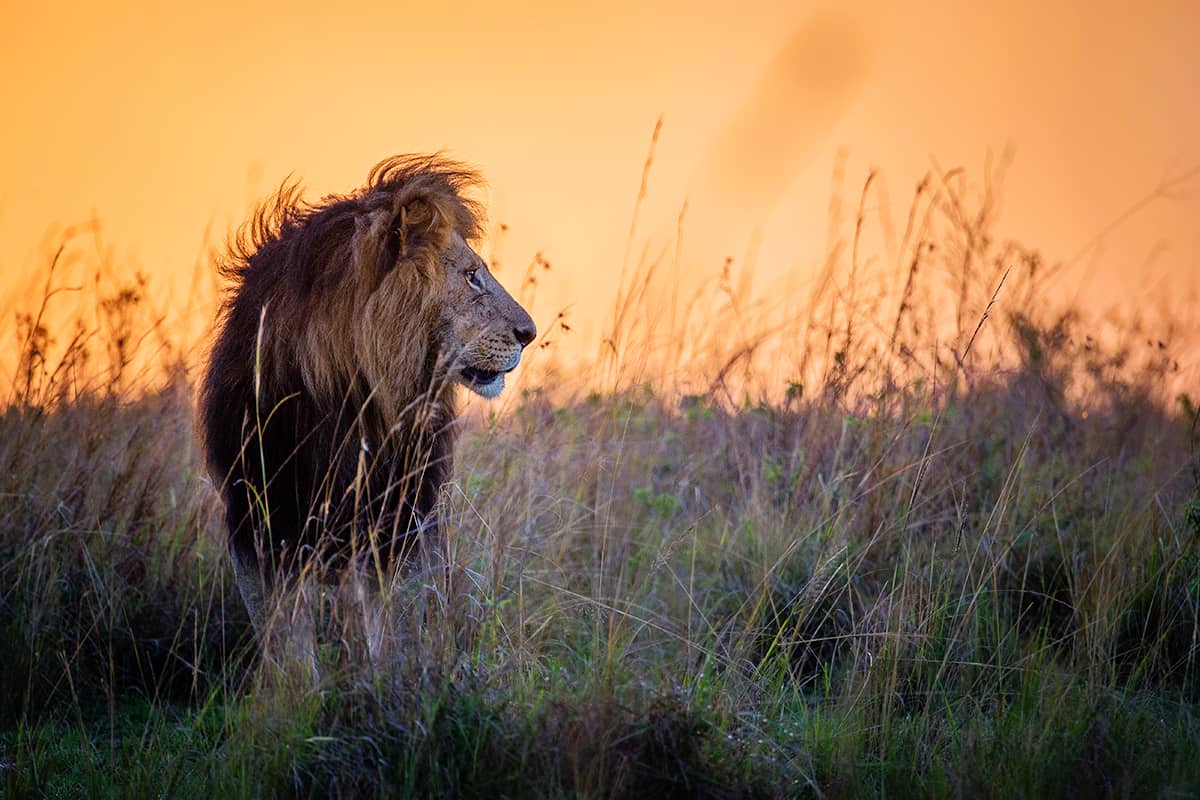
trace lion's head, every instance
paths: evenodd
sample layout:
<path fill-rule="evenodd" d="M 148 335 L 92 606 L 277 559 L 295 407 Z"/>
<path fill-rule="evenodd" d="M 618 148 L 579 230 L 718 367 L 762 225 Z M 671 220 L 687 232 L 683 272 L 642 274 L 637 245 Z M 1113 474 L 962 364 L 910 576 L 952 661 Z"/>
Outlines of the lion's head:
<path fill-rule="evenodd" d="M 346 197 L 324 199 L 320 205 L 297 212 L 297 201 L 286 194 L 285 217 L 269 235 L 271 241 L 297 239 L 311 251 L 305 264 L 309 296 L 300 306 L 316 314 L 308 319 L 285 321 L 304 331 L 301 342 L 285 335 L 274 339 L 296 349 L 308 389 L 318 395 L 336 398 L 357 374 L 365 378 L 375 401 L 393 419 L 415 399 L 460 384 L 488 399 L 500 395 L 507 374 L 518 365 L 522 351 L 537 335 L 533 320 L 492 275 L 468 242 L 480 236 L 479 207 L 463 193 L 479 181 L 475 174 L 460 165 L 437 157 L 405 157 L 392 158 L 374 167 L 364 188 Z"/>
<path fill-rule="evenodd" d="M 485 398 L 496 398 L 504 387 L 506 374 L 516 368 L 520 361 L 522 350 L 536 337 L 536 328 L 529 315 L 491 274 L 483 261 L 469 246 L 459 233 L 455 232 L 448 245 L 439 255 L 444 274 L 442 314 L 439 348 L 448 373 L 460 383 Z"/>

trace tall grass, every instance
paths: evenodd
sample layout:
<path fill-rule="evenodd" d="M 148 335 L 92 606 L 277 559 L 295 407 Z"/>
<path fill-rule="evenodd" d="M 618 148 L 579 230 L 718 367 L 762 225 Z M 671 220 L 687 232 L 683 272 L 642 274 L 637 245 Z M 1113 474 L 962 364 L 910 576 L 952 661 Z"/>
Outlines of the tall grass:
<path fill-rule="evenodd" d="M 1164 320 L 1097 320 L 1045 301 L 1048 268 L 1036 251 L 994 239 L 991 176 L 974 195 L 959 171 L 922 181 L 894 253 L 870 253 L 872 175 L 809 291 L 780 300 L 756 299 L 732 262 L 688 298 L 673 290 L 670 263 L 651 260 L 631 264 L 595 363 L 566 370 L 548 347 L 503 406 L 469 414 L 445 502 L 450 570 L 399 580 L 389 599 L 399 652 L 382 664 L 364 653 L 353 613 L 334 595 L 318 595 L 319 675 L 316 685 L 274 668 L 254 643 L 224 555 L 218 496 L 203 475 L 192 428 L 191 361 L 146 308 L 139 280 L 102 287 L 101 320 L 53 329 L 42 322 L 59 286 L 51 269 L 42 310 L 21 317 L 19 363 L 0 425 L 0 782 L 9 796 L 372 796 L 1008 796 L 1194 794 L 1200 791 L 1200 412 L 1177 360 L 1196 334 Z M 130 365 L 150 345 L 161 369 L 131 377 Z"/>

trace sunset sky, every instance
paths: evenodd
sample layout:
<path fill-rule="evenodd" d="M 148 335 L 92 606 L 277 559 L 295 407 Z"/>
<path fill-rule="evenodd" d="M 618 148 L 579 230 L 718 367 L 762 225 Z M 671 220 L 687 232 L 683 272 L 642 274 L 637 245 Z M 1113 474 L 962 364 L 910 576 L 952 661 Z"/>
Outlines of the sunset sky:
<path fill-rule="evenodd" d="M 763 237 L 756 284 L 808 275 L 824 254 L 832 167 L 843 150 L 850 185 L 878 166 L 897 214 L 903 214 L 917 179 L 935 162 L 981 179 L 986 156 L 1012 146 L 1015 160 L 1005 183 L 1002 231 L 1071 264 L 1059 287 L 1096 303 L 1177 303 L 1194 310 L 1200 276 L 1200 178 L 1182 184 L 1106 232 L 1100 247 L 1084 248 L 1163 182 L 1200 165 L 1200 15 L 1196 3 L 1004 3 L 695 3 L 609 2 L 593 8 L 567 3 L 378 3 L 24 4 L 9 11 L 0 34 L 0 93 L 5 145 L 0 151 L 0 291 L 19 290 L 45 257 L 40 246 L 50 228 L 98 217 L 114 253 L 152 276 L 165 304 L 180 303 L 208 238 L 217 245 L 257 201 L 291 173 L 303 179 L 312 196 L 354 188 L 378 159 L 397 152 L 443 150 L 477 166 L 487 176 L 489 217 L 510 227 L 498 250 L 501 280 L 512 281 L 537 250 L 552 261 L 541 308 L 570 307 L 581 337 L 592 336 L 617 281 L 651 131 L 664 119 L 634 249 L 652 252 L 670 241 L 686 198 L 685 267 L 692 275 L 711 273 L 758 226 Z"/>

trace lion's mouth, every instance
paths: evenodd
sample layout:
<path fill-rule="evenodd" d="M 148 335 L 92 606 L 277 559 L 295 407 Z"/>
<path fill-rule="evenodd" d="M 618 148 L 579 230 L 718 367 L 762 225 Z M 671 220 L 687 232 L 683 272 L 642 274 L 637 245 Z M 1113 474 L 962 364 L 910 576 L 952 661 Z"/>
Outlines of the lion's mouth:
<path fill-rule="evenodd" d="M 502 392 L 505 386 L 505 374 L 512 371 L 516 366 L 516 359 L 507 369 L 499 370 L 492 370 L 475 367 L 462 367 L 458 374 L 460 382 L 475 393 L 487 399 L 494 399 Z"/>
<path fill-rule="evenodd" d="M 486 370 L 469 367 L 464 367 L 461 371 L 462 378 L 468 383 L 481 386 L 490 384 L 503 374 L 503 371 Z"/>

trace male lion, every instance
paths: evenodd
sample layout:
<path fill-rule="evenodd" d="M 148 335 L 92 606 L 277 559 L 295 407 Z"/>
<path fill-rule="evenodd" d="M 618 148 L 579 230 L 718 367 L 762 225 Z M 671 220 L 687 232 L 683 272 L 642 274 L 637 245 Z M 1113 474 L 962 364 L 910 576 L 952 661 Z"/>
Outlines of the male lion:
<path fill-rule="evenodd" d="M 326 577 L 353 566 L 392 569 L 437 535 L 435 508 L 439 489 L 450 475 L 458 383 L 489 399 L 497 396 L 537 331 L 531 318 L 494 278 L 467 242 L 480 234 L 479 208 L 461 193 L 479 180 L 464 166 L 434 156 L 398 156 L 376 164 L 363 188 L 310 205 L 300 200 L 297 187 L 285 185 L 238 236 L 223 272 L 234 283 L 219 315 L 218 333 L 201 389 L 202 428 L 208 468 L 223 497 L 232 559 L 239 591 L 256 628 L 262 634 L 273 590 L 304 570 Z"/>

